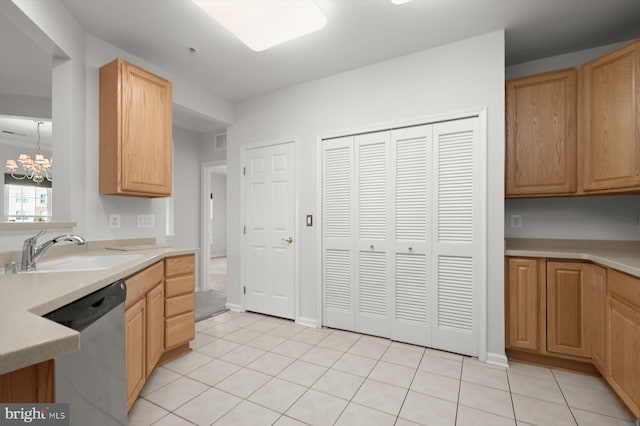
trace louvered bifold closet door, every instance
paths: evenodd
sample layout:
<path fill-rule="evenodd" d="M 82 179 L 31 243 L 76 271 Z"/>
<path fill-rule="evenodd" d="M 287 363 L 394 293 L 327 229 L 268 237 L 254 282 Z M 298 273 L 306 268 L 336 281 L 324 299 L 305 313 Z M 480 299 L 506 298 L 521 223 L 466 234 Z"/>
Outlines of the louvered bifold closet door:
<path fill-rule="evenodd" d="M 432 345 L 436 348 L 473 356 L 478 356 L 479 310 L 480 291 L 479 287 L 481 252 L 480 238 L 481 222 L 481 177 L 479 171 L 478 118 L 469 119 L 433 124 L 434 155 L 433 186 L 434 195 L 433 224 L 433 269 L 434 273 L 433 298 L 434 312 L 432 334 Z"/>
<path fill-rule="evenodd" d="M 323 325 L 330 327 L 353 330 L 355 323 L 355 273 L 354 269 L 355 261 L 354 245 L 356 217 L 353 146 L 353 136 L 323 141 L 322 152 L 323 174 L 322 178 L 323 232 Z"/>
<path fill-rule="evenodd" d="M 394 130 L 391 133 L 391 182 L 390 189 L 394 207 L 391 220 L 393 224 L 394 238 L 390 238 L 391 242 L 393 286 L 390 317 L 391 332 L 390 337 L 395 340 L 428 346 L 431 342 L 431 313 L 429 284 L 430 256 L 430 234 L 431 194 L 432 128 L 431 124 Z"/>
<path fill-rule="evenodd" d="M 392 282 L 390 278 L 389 239 L 391 201 L 388 193 L 389 169 L 389 147 L 390 135 L 388 131 L 355 136 L 355 157 L 356 161 L 355 174 L 357 197 L 357 217 L 356 242 L 357 246 L 355 291 L 356 305 L 355 331 L 389 338 L 389 326 L 390 299 Z"/>

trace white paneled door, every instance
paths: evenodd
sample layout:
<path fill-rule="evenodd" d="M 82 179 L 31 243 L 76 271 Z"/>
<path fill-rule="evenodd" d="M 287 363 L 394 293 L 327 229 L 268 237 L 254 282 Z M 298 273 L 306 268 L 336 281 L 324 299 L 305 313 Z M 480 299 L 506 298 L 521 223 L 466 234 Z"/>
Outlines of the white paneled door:
<path fill-rule="evenodd" d="M 294 319 L 294 211 L 295 205 L 294 182 L 294 143 L 287 143 L 246 150 L 245 155 L 244 189 L 245 199 L 245 235 L 243 263 L 245 303 L 245 310 L 253 311 L 290 319 Z"/>
<path fill-rule="evenodd" d="M 322 154 L 323 252 L 323 325 L 351 330 L 470 355 L 478 355 L 479 304 L 481 299 L 480 235 L 483 224 L 480 199 L 482 192 L 478 148 L 478 117 L 447 122 L 408 127 L 323 141 Z"/>

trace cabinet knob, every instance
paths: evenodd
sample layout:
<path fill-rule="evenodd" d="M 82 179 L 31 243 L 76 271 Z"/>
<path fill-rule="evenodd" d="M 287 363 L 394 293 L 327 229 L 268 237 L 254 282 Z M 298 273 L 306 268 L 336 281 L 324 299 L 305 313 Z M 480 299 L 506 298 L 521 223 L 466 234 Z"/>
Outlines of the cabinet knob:
<path fill-rule="evenodd" d="M 370 245 L 370 249 L 373 250 L 374 249 L 374 245 Z"/>
<path fill-rule="evenodd" d="M 408 251 L 413 251 L 413 247 L 408 247 Z"/>

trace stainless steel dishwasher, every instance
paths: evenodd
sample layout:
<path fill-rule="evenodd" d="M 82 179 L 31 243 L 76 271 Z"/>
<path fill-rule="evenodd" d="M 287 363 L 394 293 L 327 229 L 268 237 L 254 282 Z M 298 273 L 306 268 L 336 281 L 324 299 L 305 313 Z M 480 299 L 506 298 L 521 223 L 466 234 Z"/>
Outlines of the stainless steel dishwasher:
<path fill-rule="evenodd" d="M 47 314 L 44 317 L 80 332 L 80 350 L 55 358 L 55 402 L 69 402 L 69 417 L 71 426 L 106 426 L 127 425 L 127 389 L 126 376 L 124 303 L 126 294 L 126 286 L 123 280 L 119 280 L 97 291 Z"/>

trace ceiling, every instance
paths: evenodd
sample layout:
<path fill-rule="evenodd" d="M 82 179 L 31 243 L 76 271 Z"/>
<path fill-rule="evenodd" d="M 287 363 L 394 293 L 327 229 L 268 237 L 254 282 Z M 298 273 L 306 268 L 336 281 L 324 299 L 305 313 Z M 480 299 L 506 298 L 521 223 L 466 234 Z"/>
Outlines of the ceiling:
<path fill-rule="evenodd" d="M 640 0 L 417 0 L 397 6 L 386 0 L 316 0 L 328 20 L 326 27 L 319 31 L 261 52 L 252 51 L 206 14 L 190 0 L 64 0 L 71 12 L 90 33 L 231 101 L 236 101 L 315 79 L 503 28 L 506 29 L 506 60 L 508 65 L 640 37 Z M 190 46 L 198 50 L 195 54 L 189 52 Z"/>

